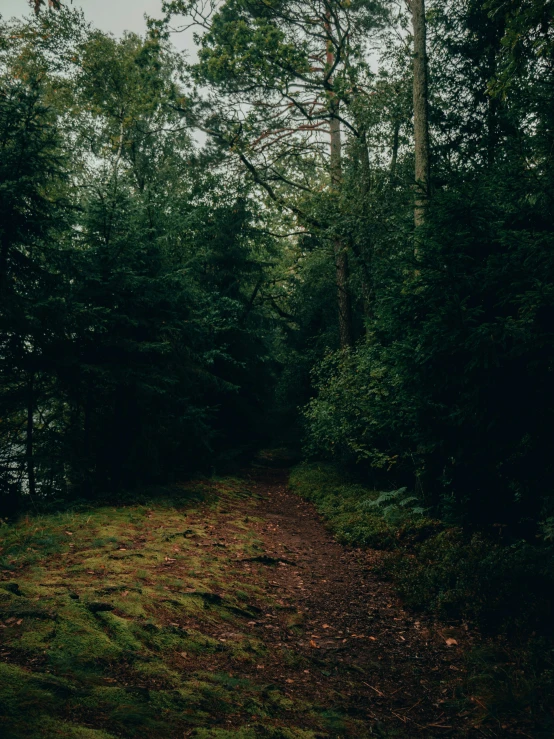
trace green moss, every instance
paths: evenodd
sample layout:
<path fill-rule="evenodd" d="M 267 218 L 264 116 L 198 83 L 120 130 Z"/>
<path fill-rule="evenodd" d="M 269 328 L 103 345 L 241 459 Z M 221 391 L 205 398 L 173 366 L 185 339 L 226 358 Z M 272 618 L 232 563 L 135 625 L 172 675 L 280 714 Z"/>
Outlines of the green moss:
<path fill-rule="evenodd" d="M 313 734 L 294 725 L 320 721 L 309 708 L 258 681 L 227 674 L 227 666 L 259 664 L 268 657 L 264 643 L 241 632 L 251 604 L 265 605 L 267 598 L 255 582 L 243 582 L 243 573 L 236 560 L 255 556 L 261 546 L 251 516 L 243 516 L 251 501 L 243 480 L 230 479 L 175 487 L 176 497 L 117 507 L 107 506 L 29 519 L 1 527 L 6 569 L 0 576 L 0 622 L 6 623 L 0 637 L 12 663 L 0 665 L 0 709 L 4 739 L 65 737 L 87 739 L 182 737 L 194 728 L 213 731 L 214 719 L 245 725 L 246 735 L 309 739 Z M 225 546 L 213 547 L 213 527 L 225 519 Z M 248 723 L 252 715 L 288 728 L 278 729 Z M 233 634 L 222 641 L 216 636 L 224 630 Z"/>
<path fill-rule="evenodd" d="M 196 729 L 193 736 L 199 739 L 315 739 L 316 735 L 311 731 L 307 731 L 300 729 L 279 728 L 257 724 L 252 724 L 236 729 L 229 730 L 223 729 Z"/>

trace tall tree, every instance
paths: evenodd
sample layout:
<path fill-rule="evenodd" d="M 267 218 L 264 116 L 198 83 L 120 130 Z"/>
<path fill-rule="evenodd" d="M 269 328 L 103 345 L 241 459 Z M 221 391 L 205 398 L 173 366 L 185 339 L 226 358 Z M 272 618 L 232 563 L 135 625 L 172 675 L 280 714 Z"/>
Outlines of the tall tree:
<path fill-rule="evenodd" d="M 428 80 L 427 45 L 426 41 L 427 33 L 425 7 L 425 0 L 407 0 L 412 15 L 414 52 L 413 57 L 413 91 L 414 125 L 415 169 L 415 184 L 416 190 L 414 214 L 416 227 L 424 223 L 430 192 L 430 161 Z"/>
<path fill-rule="evenodd" d="M 349 280 L 349 272 L 348 255 L 345 243 L 341 238 L 334 237 L 333 242 L 335 261 L 337 293 L 339 336 L 340 348 L 349 349 L 353 344 L 352 310 Z M 340 110 L 340 99 L 332 92 L 329 96 L 329 111 L 330 159 L 329 163 L 331 188 L 333 194 L 337 199 L 341 197 L 343 185 L 342 164 L 342 148 Z M 335 66 L 336 55 L 330 38 L 327 42 L 326 65 L 329 74 Z M 326 26 L 329 30 L 330 22 L 330 13 L 327 12 Z M 332 85 L 332 77 L 330 76 L 329 80 Z"/>
<path fill-rule="evenodd" d="M 357 126 L 353 111 L 359 98 L 370 93 L 371 80 L 365 56 L 368 39 L 383 20 L 383 4 L 371 0 L 353 5 L 333 0 L 312 0 L 308 3 L 288 2 L 274 7 L 262 2 L 240 2 L 229 0 L 225 4 L 206 6 L 201 3 L 169 2 L 164 5 L 169 15 L 184 15 L 202 29 L 200 62 L 191 69 L 197 80 L 214 91 L 207 106 L 207 130 L 236 156 L 256 183 L 280 206 L 290 210 L 304 227 L 317 231 L 330 246 L 336 268 L 339 341 L 342 347 L 351 346 L 353 338 L 349 291 L 347 241 L 340 237 L 341 149 L 341 126 L 351 136 L 360 137 L 363 131 Z M 334 206 L 316 214 L 313 205 L 320 196 L 322 177 L 328 184 Z M 330 131 L 330 156 L 325 149 L 323 131 Z"/>

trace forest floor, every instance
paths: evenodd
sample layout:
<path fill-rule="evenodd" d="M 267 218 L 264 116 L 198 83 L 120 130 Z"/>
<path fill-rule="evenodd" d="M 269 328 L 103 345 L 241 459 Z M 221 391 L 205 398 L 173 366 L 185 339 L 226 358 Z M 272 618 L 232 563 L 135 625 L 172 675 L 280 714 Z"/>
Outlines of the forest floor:
<path fill-rule="evenodd" d="M 457 699 L 464 672 L 464 653 L 474 637 L 463 628 L 448 628 L 406 612 L 391 588 L 374 574 L 380 553 L 346 548 L 335 541 L 312 506 L 287 490 L 287 470 L 253 466 L 240 478 L 182 484 L 167 498 L 31 518 L 1 530 L 0 609 L 0 715 L 5 739 L 66 737 L 80 739 L 200 737 L 206 739 L 290 739 L 390 737 L 458 737 L 509 736 L 505 730 L 483 732 L 475 718 L 480 706 Z"/>

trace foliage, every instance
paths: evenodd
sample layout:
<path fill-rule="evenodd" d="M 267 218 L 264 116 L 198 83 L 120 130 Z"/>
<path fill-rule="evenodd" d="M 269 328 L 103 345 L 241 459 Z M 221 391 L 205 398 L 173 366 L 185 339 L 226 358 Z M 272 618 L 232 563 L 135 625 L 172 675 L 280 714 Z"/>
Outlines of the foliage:
<path fill-rule="evenodd" d="M 0 122 L 3 153 L 0 171 L 0 208 L 3 215 L 1 284 L 2 296 L 2 472 L 3 512 L 11 512 L 30 496 L 94 495 L 101 491 L 166 480 L 238 453 L 262 435 L 262 403 L 271 403 L 270 380 L 276 362 L 268 357 L 276 321 L 272 311 L 251 302 L 265 279 L 262 266 L 271 258 L 272 238 L 257 232 L 258 210 L 247 185 L 217 174 L 219 160 L 197 154 L 175 108 L 179 92 L 180 64 L 178 57 L 154 38 L 142 39 L 129 34 L 119 41 L 83 25 L 81 14 L 65 11 L 2 31 L 16 36 L 20 41 L 3 56 Z M 63 57 L 53 58 L 51 47 L 63 30 L 66 48 Z M 35 46 L 37 35 L 47 41 Z"/>
<path fill-rule="evenodd" d="M 370 493 L 366 487 L 336 470 L 332 465 L 319 463 L 305 463 L 293 468 L 289 484 L 292 489 L 303 497 L 313 502 L 329 522 L 330 527 L 340 541 L 350 545 L 389 550 L 408 547 L 431 536 L 443 527 L 440 523 L 423 515 L 419 510 L 410 507 L 412 495 L 405 497 L 402 490 L 387 493 L 379 492 Z"/>
<path fill-rule="evenodd" d="M 376 319 L 366 340 L 352 354 L 329 356 L 322 364 L 317 378 L 319 392 L 306 411 L 309 450 L 383 469 L 397 469 L 400 478 L 410 471 L 427 502 L 447 501 L 453 491 L 457 506 L 474 522 L 513 523 L 537 517 L 551 486 L 552 472 L 548 459 L 552 405 L 550 374 L 553 337 L 549 320 L 554 263 L 550 260 L 552 237 L 545 210 L 544 182 L 529 201 L 527 194 L 535 184 L 521 171 L 470 181 L 435 196 L 434 211 L 427 224 L 416 267 L 413 258 L 399 259 L 398 270 L 383 276 L 382 294 L 376 294 Z M 521 209 L 515 213 L 510 202 L 518 199 Z M 393 290 L 398 297 L 392 302 L 389 296 Z"/>
<path fill-rule="evenodd" d="M 269 436 L 298 440 L 300 424 L 309 464 L 293 472 L 292 485 L 317 504 L 342 542 L 390 550 L 389 570 L 408 603 L 444 617 L 470 619 L 492 632 L 518 638 L 527 629 L 543 635 L 551 613 L 553 513 L 554 230 L 553 226 L 554 76 L 551 2 L 544 0 L 427 0 L 431 176 L 429 198 L 414 224 L 413 42 L 408 4 L 376 0 L 165 1 L 163 20 L 149 20 L 147 35 L 116 38 L 89 27 L 82 14 L 57 3 L 31 20 L 0 22 L 0 516 L 103 496 L 168 482 L 244 457 Z M 176 17 L 196 30 L 197 58 L 188 62 L 170 46 L 171 26 Z M 113 659 L 146 635 L 124 632 L 123 642 L 111 645 Z M 345 467 L 348 481 L 332 475 L 328 462 Z M 59 542 L 54 535 L 39 546 L 53 553 Z M 20 692 L 42 690 L 41 684 L 25 683 Z"/>

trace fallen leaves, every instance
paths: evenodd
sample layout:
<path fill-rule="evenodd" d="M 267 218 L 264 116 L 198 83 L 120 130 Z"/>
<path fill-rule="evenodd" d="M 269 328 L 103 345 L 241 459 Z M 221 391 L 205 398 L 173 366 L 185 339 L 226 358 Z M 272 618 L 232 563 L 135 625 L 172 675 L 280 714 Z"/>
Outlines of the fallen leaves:
<path fill-rule="evenodd" d="M 447 638 L 446 641 L 446 645 L 450 647 L 458 644 L 457 640 L 453 638 Z"/>
<path fill-rule="evenodd" d="M 17 619 L 17 617 L 11 617 L 7 619 L 6 618 L 5 624 L 10 625 L 15 625 L 19 626 L 23 623 L 23 619 Z M 4 628 L 7 626 L 3 625 L 1 626 Z"/>

